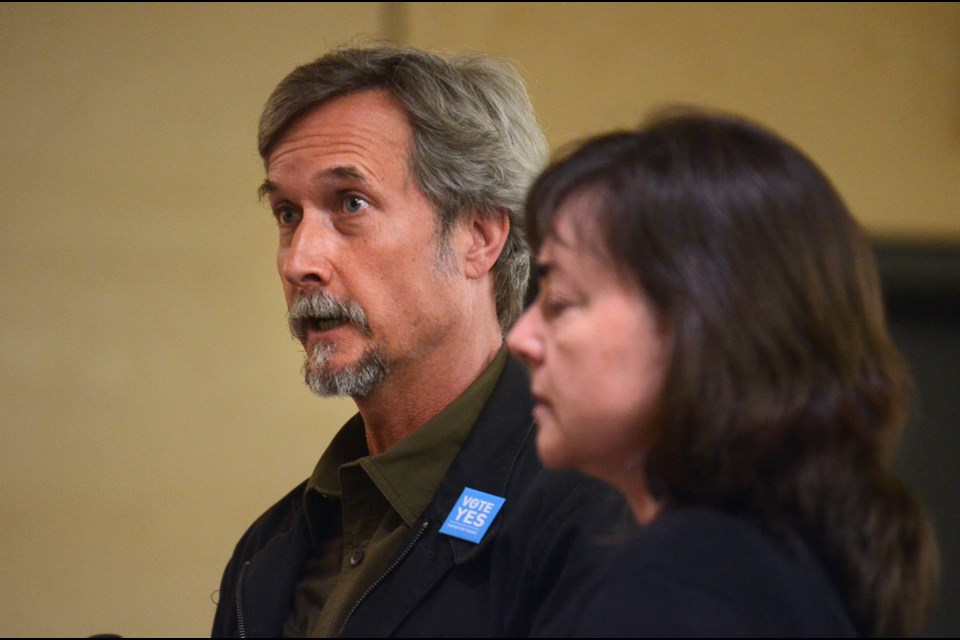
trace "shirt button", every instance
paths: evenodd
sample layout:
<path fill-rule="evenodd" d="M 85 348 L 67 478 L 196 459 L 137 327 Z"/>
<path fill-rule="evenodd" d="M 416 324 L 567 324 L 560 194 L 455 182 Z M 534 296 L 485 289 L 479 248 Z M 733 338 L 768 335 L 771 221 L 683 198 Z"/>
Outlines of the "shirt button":
<path fill-rule="evenodd" d="M 349 561 L 351 567 L 355 567 L 359 565 L 362 561 L 364 557 L 364 552 L 361 550 L 355 550 L 351 555 Z"/>

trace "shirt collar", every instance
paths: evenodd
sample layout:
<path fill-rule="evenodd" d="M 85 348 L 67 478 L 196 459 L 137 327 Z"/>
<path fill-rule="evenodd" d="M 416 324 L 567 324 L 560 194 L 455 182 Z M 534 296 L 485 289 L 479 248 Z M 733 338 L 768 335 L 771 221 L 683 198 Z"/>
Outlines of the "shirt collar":
<path fill-rule="evenodd" d="M 471 385 L 455 400 L 438 414 L 388 450 L 376 456 L 368 456 L 362 418 L 359 414 L 350 419 L 333 439 L 318 463 L 307 487 L 328 497 L 338 499 L 341 495 L 339 471 L 342 466 L 360 466 L 407 525 L 412 525 L 429 503 L 494 390 L 507 361 L 507 349 L 504 344 L 492 361 Z"/>

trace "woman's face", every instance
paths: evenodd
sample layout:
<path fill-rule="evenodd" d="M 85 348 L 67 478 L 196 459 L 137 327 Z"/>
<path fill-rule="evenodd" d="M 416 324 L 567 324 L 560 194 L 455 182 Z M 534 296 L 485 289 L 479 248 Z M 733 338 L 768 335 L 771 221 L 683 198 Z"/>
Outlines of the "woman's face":
<path fill-rule="evenodd" d="M 528 365 L 535 404 L 534 416 L 538 424 L 537 449 L 545 465 L 552 468 L 573 468 L 618 486 L 617 479 L 635 467 L 642 450 L 645 433 L 658 405 L 670 351 L 669 335 L 656 311 L 639 288 L 578 241 L 570 217 L 585 214 L 596 199 L 573 196 L 557 211 L 555 233 L 544 242 L 536 260 L 541 272 L 539 297 L 518 321 L 507 338 L 511 351 Z M 590 222 L 580 222 L 580 229 Z"/>

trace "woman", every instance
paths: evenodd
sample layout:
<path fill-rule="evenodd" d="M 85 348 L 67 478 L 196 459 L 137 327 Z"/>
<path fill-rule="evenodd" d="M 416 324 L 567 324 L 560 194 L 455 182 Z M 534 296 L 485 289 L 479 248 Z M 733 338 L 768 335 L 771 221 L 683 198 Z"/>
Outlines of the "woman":
<path fill-rule="evenodd" d="M 661 118 L 635 132 L 609 134 L 592 140 L 547 169 L 529 193 L 527 231 L 541 273 L 539 297 L 510 333 L 509 346 L 530 367 L 540 454 L 547 467 L 579 469 L 622 490 L 643 530 L 584 596 L 584 607 L 547 632 L 560 635 L 900 635 L 918 632 L 937 569 L 933 533 L 914 498 L 890 472 L 889 460 L 905 419 L 908 376 L 886 329 L 879 283 L 869 244 L 825 175 L 795 147 L 757 125 L 726 116 L 689 112 Z"/>

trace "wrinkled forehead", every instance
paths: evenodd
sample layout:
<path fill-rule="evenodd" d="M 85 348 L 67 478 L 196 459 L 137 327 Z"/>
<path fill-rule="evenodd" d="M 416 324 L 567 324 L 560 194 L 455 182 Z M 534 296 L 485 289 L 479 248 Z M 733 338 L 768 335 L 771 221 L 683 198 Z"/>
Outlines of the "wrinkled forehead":
<path fill-rule="evenodd" d="M 368 186 L 390 186 L 406 189 L 417 184 L 411 169 L 412 132 L 404 109 L 387 91 L 372 89 L 337 96 L 314 107 L 299 118 L 282 134 L 268 155 L 266 163 L 267 180 L 260 194 L 274 190 L 277 183 L 303 172 L 311 172 L 317 177 L 329 176 L 344 180 L 351 178 Z"/>

